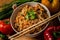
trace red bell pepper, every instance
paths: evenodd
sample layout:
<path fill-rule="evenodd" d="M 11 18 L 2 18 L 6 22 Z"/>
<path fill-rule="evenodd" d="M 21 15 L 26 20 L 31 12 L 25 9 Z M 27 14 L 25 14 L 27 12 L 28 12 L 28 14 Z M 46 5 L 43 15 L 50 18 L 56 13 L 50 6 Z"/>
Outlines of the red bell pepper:
<path fill-rule="evenodd" d="M 54 38 L 53 33 L 56 32 L 60 31 L 60 26 L 56 27 L 54 26 L 50 26 L 52 27 L 47 28 L 44 33 L 44 39 L 47 40 L 54 40 Z"/>
<path fill-rule="evenodd" d="M 10 24 L 6 24 L 5 22 L 0 20 L 0 32 L 2 32 L 4 34 L 12 34 L 14 32 Z"/>

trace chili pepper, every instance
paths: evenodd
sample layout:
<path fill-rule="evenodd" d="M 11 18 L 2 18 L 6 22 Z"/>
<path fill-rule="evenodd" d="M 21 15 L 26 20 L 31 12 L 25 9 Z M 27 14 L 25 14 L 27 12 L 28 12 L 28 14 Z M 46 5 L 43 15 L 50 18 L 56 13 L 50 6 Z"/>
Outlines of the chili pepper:
<path fill-rule="evenodd" d="M 55 26 L 51 26 L 45 30 L 44 35 L 44 39 L 47 40 L 54 40 L 54 38 L 53 33 L 59 31 L 60 31 L 60 26 L 56 27 Z"/>
<path fill-rule="evenodd" d="M 59 40 L 60 40 L 60 36 L 59 38 L 56 39 Z"/>
<path fill-rule="evenodd" d="M 57 31 L 60 31 L 60 26 L 57 26 Z"/>

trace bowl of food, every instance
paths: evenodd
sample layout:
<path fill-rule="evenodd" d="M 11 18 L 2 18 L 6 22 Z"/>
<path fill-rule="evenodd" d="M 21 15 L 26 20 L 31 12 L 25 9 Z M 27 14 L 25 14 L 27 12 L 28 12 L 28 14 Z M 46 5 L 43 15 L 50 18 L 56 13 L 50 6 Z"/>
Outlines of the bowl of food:
<path fill-rule="evenodd" d="M 50 17 L 50 13 L 47 7 L 40 3 L 36 2 L 28 2 L 23 4 L 22 4 L 16 8 L 13 12 L 11 16 L 10 21 L 12 27 L 15 32 L 19 32 L 35 24 L 44 20 L 49 17 Z M 40 33 L 47 28 L 47 27 L 49 23 L 46 24 L 41 27 L 36 28 L 36 29 L 31 31 L 30 33 L 29 31 L 29 34 L 34 35 L 36 35 Z"/>

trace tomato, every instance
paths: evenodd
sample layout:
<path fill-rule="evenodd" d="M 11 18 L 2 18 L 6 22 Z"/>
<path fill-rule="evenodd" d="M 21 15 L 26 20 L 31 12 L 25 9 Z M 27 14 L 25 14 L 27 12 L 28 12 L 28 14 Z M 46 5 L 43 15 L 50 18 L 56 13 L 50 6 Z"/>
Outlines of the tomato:
<path fill-rule="evenodd" d="M 0 20 L 0 32 L 2 32 L 4 34 L 12 34 L 14 32 L 10 24 L 6 24 L 5 22 Z"/>

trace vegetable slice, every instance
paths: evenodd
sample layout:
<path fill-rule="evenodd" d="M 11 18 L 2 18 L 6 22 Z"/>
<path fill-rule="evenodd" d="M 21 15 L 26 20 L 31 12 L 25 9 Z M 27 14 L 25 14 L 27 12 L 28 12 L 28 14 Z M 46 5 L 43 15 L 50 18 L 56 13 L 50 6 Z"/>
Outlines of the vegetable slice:
<path fill-rule="evenodd" d="M 24 17 L 29 20 L 29 19 L 32 20 L 36 18 L 37 17 L 34 11 L 33 10 L 29 10 L 31 11 L 28 11 L 26 16 Z"/>

